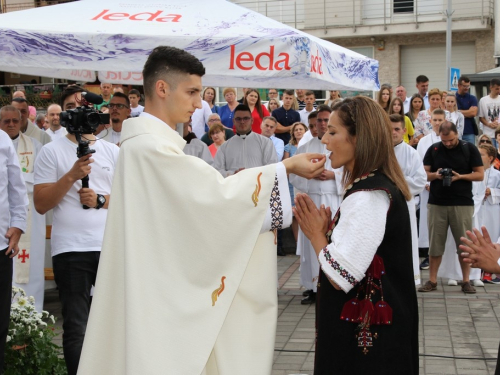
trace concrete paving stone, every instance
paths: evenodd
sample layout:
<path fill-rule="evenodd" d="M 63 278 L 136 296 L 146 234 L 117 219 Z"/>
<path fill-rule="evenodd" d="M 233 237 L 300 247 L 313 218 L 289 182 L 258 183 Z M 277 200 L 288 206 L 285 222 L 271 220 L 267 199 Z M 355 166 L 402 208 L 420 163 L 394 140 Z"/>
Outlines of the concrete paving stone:
<path fill-rule="evenodd" d="M 489 373 L 487 369 L 483 370 L 473 369 L 457 369 L 457 375 L 489 375 Z"/>
<path fill-rule="evenodd" d="M 426 337 L 424 340 L 426 346 L 434 346 L 451 348 L 452 346 L 452 344 L 451 340 L 445 340 L 435 339 L 432 337 Z"/>
<path fill-rule="evenodd" d="M 486 364 L 484 360 L 483 361 L 479 360 L 468 360 L 459 359 L 455 360 L 457 368 L 458 371 L 458 369 L 467 370 L 467 369 L 474 370 L 486 370 Z"/>
<path fill-rule="evenodd" d="M 303 363 L 304 363 L 306 359 L 306 355 L 301 353 L 297 353 L 294 355 L 285 356 L 281 354 L 276 358 L 275 364 L 288 364 L 286 365 L 295 364 L 293 365 L 298 364 L 297 368 L 300 368 Z"/>
<path fill-rule="evenodd" d="M 425 366 L 425 374 L 431 374 L 450 375 L 455 375 L 457 374 L 456 370 L 454 366 L 438 365 L 427 365 L 429 366 Z"/>
<path fill-rule="evenodd" d="M 423 352 L 421 348 L 420 353 L 424 352 L 426 354 L 440 355 L 449 356 L 453 356 L 453 349 L 448 347 L 430 346 L 426 346 L 423 350 Z"/>
<path fill-rule="evenodd" d="M 455 356 L 462 357 L 483 357 L 483 350 L 481 347 L 473 346 L 469 346 L 467 347 L 454 347 L 453 350 Z"/>
<path fill-rule="evenodd" d="M 273 369 L 280 370 L 286 370 L 286 374 L 296 373 L 300 373 L 298 372 L 302 366 L 302 364 L 296 363 L 276 363 L 276 361 L 273 365 Z"/>

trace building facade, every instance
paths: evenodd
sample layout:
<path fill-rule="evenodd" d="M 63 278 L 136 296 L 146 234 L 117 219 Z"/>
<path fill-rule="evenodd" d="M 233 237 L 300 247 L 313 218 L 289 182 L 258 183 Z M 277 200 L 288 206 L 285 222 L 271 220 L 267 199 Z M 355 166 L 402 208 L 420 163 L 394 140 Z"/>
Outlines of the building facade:
<path fill-rule="evenodd" d="M 234 2 L 303 31 L 378 60 L 380 64 L 379 77 L 381 83 L 389 83 L 395 86 L 402 84 L 407 88 L 409 95 L 415 91 L 415 77 L 422 74 L 430 78 L 430 88 L 448 89 L 447 80 L 445 48 L 447 20 L 447 0 L 338 0 L 334 1 L 314 0 L 255 1 L 241 0 L 232 0 Z M 462 74 L 471 74 L 491 69 L 496 66 L 495 54 L 494 9 L 496 0 L 482 0 L 472 3 L 467 0 L 452 0 L 452 67 L 459 68 Z"/>

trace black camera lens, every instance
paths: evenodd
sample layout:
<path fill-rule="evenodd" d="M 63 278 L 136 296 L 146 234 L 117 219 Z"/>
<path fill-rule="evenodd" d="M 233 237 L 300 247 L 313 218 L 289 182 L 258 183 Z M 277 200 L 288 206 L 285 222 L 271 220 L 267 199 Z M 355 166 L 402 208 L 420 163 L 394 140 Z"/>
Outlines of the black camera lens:
<path fill-rule="evenodd" d="M 97 128 L 99 126 L 100 122 L 100 117 L 98 113 L 93 112 L 88 114 L 87 115 L 87 122 L 89 126 Z"/>

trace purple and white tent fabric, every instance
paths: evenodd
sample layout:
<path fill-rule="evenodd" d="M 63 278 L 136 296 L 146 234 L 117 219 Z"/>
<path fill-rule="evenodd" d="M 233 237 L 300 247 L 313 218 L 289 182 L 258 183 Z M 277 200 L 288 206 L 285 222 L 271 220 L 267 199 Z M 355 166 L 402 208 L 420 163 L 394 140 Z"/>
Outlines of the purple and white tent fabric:
<path fill-rule="evenodd" d="M 321 90 L 378 90 L 378 62 L 329 42 L 300 31 L 225 0 L 161 0 L 151 1 L 86 0 L 8 13 L 0 15 L 0 71 L 38 75 L 82 81 L 94 81 L 96 71 L 100 80 L 112 83 L 142 84 L 142 68 L 151 50 L 160 45 L 171 45 L 188 51 L 200 59 L 207 69 L 202 84 L 214 86 L 253 87 L 302 87 Z"/>

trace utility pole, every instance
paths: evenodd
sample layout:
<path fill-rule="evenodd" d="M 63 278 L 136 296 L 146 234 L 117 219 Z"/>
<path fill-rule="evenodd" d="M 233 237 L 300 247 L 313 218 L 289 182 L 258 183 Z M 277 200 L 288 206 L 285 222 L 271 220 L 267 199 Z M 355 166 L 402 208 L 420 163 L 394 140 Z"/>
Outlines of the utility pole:
<path fill-rule="evenodd" d="M 446 44 L 446 63 L 447 91 L 451 90 L 450 89 L 451 76 L 450 75 L 451 61 L 452 39 L 452 16 L 454 12 L 452 9 L 452 0 L 447 0 L 447 10 L 445 11 L 445 15 L 447 18 Z"/>

